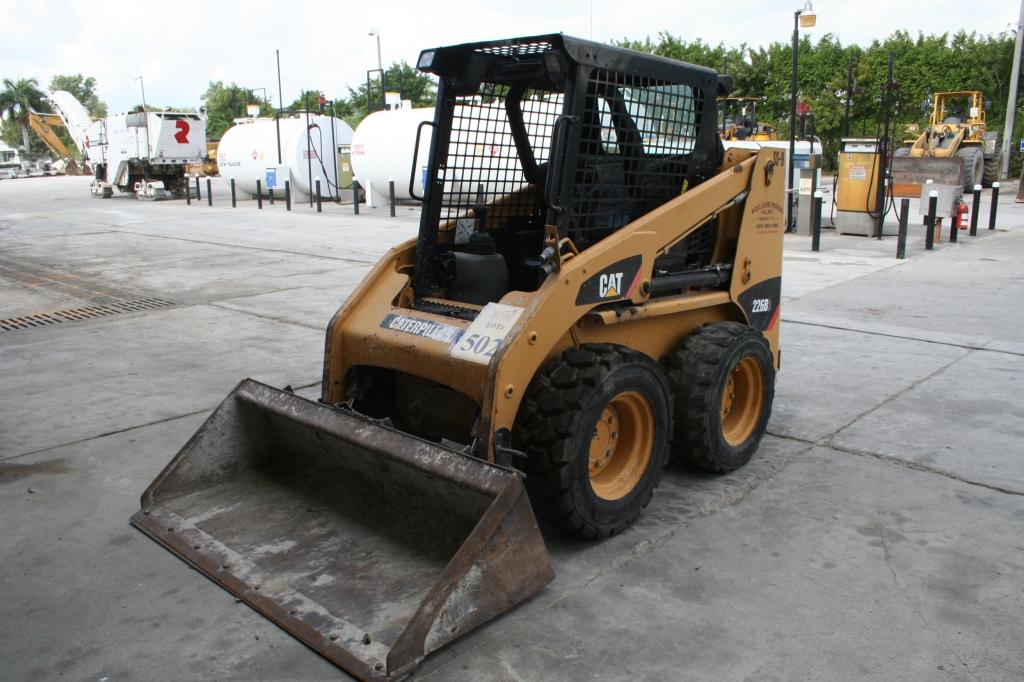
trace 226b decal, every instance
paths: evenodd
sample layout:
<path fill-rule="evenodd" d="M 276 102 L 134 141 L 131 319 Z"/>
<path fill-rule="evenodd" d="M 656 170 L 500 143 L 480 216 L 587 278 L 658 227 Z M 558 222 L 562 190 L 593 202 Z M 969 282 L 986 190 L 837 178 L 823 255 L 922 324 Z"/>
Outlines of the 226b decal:
<path fill-rule="evenodd" d="M 756 284 L 739 295 L 738 301 L 749 319 L 751 327 L 760 331 L 770 330 L 777 323 L 779 312 L 779 305 L 781 294 L 781 277 L 775 277 Z"/>

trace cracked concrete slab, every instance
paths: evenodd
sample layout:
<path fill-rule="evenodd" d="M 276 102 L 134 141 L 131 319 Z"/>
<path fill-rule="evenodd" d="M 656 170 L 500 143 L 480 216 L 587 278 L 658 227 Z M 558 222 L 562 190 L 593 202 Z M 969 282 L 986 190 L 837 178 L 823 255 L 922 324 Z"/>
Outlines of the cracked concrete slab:
<path fill-rule="evenodd" d="M 1024 675 L 1020 636 L 1019 586 L 1024 579 L 1024 542 L 1017 530 L 1024 519 L 1024 499 L 979 489 L 928 473 L 911 471 L 868 458 L 840 458 L 823 448 L 796 459 L 780 477 L 713 515 L 680 523 L 677 531 L 642 554 L 604 573 L 586 587 L 519 618 L 518 613 L 473 634 L 431 659 L 421 680 L 485 680 L 536 679 L 541 670 L 547 679 L 737 679 L 1014 679 Z"/>
<path fill-rule="evenodd" d="M 139 495 L 203 421 L 203 413 L 0 463 L 0 498 L 5 530 L 0 535 L 0 585 L 6 617 L 0 620 L 0 662 L 8 679 L 260 679 L 337 680 L 336 668 L 129 525 L 127 518 L 139 508 Z"/>
<path fill-rule="evenodd" d="M 1024 493 L 1024 401 L 1024 357 L 995 352 L 975 351 L 920 383 L 885 405 L 873 411 L 841 431 L 832 439 L 836 446 L 868 451 L 902 459 L 934 469 L 950 472 L 962 478 Z"/>
<path fill-rule="evenodd" d="M 861 321 L 901 329 L 911 336 L 918 330 L 994 341 L 1020 342 L 1024 337 L 1024 316 L 1016 314 L 1009 303 L 1008 292 L 1024 290 L 1024 243 L 1019 232 L 987 233 L 984 238 L 964 241 L 932 255 L 914 260 L 911 265 L 891 268 L 867 277 L 858 278 L 838 287 L 820 290 L 785 304 L 783 316 L 799 318 L 804 314 L 823 315 L 848 321 Z"/>
<path fill-rule="evenodd" d="M 838 431 L 883 402 L 966 354 L 966 349 L 923 342 L 826 328 L 810 325 L 783 325 L 781 329 L 782 368 L 777 378 L 776 394 L 769 431 L 777 434 L 816 442 Z"/>
<path fill-rule="evenodd" d="M 247 296 L 220 300 L 217 305 L 221 307 L 304 325 L 325 332 L 327 324 L 365 274 L 369 271 L 369 267 L 361 269 L 347 269 L 342 277 L 335 277 L 336 286 L 329 288 L 319 288 L 308 286 L 303 286 Z"/>
<path fill-rule="evenodd" d="M 5 391 L 0 393 L 0 458 L 6 458 L 133 426 L 214 407 L 243 377 L 250 376 L 274 385 L 305 384 L 318 379 L 322 366 L 322 334 L 312 329 L 203 305 L 83 321 L 2 334 Z"/>

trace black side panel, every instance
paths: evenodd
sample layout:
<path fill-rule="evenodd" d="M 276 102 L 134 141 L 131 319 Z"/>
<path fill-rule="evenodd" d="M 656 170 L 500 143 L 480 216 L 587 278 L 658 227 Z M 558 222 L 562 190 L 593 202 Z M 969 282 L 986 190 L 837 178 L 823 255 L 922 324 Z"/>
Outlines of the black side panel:
<path fill-rule="evenodd" d="M 619 261 L 605 268 L 585 281 L 581 286 L 576 299 L 576 306 L 597 303 L 626 299 L 637 283 L 642 261 L 641 255 L 635 255 Z"/>
<path fill-rule="evenodd" d="M 777 322 L 781 300 L 781 277 L 776 277 L 756 284 L 738 296 L 738 301 L 745 313 L 750 323 L 751 327 L 759 331 L 765 331 L 771 329 Z"/>

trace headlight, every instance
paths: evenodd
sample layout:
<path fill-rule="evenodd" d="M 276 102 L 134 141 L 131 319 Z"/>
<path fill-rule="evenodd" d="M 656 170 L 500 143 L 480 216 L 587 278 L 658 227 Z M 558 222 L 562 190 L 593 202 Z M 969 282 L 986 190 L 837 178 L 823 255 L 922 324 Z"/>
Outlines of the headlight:
<path fill-rule="evenodd" d="M 422 70 L 426 70 L 431 68 L 435 55 L 435 51 L 431 50 L 427 50 L 422 52 L 417 63 L 417 67 Z"/>

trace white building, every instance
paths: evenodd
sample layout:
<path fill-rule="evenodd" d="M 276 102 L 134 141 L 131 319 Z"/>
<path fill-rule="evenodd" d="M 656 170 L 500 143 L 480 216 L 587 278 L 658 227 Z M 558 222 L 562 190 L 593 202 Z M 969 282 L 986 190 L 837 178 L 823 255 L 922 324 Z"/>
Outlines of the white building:
<path fill-rule="evenodd" d="M 21 161 L 18 151 L 15 149 L 10 147 L 1 140 L 0 141 L 0 168 L 5 167 L 20 167 Z"/>

